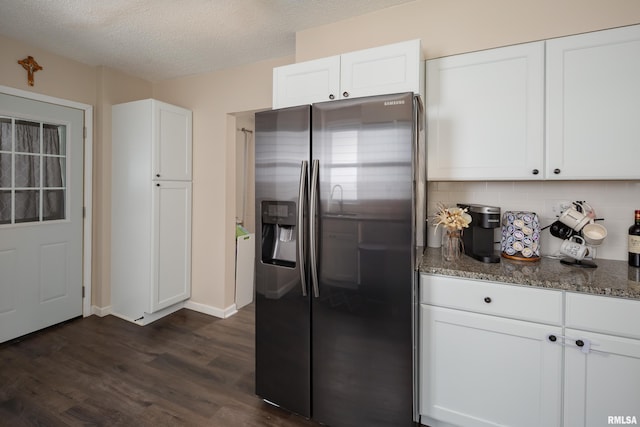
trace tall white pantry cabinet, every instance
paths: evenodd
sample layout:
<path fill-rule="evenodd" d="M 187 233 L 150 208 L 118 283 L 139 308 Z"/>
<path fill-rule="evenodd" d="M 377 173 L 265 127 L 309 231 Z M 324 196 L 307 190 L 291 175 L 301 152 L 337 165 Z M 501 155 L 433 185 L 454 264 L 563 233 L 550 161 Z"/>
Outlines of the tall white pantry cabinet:
<path fill-rule="evenodd" d="M 127 320 L 144 325 L 181 308 L 191 291 L 192 134 L 192 111 L 151 99 L 146 99 L 112 106 L 112 169 L 111 270 L 111 289 L 112 313 Z"/>

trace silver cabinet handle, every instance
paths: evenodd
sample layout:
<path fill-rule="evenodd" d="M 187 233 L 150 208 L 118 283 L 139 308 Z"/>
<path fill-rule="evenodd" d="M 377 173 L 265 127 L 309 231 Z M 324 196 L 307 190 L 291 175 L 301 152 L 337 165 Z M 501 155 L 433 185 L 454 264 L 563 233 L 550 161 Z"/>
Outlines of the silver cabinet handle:
<path fill-rule="evenodd" d="M 302 161 L 299 185 L 298 204 L 298 217 L 297 221 L 298 235 L 298 259 L 301 283 L 302 291 L 302 295 L 306 297 L 307 295 L 306 273 L 305 264 L 306 260 L 305 258 L 304 213 L 306 205 L 305 200 L 305 191 L 307 175 L 308 161 Z"/>
<path fill-rule="evenodd" d="M 316 244 L 316 224 L 317 196 L 318 178 L 319 160 L 313 160 L 312 166 L 310 196 L 310 210 L 309 214 L 310 218 L 309 224 L 310 248 L 310 259 L 311 275 L 314 295 L 315 299 L 319 297 L 319 291 L 317 267 Z"/>

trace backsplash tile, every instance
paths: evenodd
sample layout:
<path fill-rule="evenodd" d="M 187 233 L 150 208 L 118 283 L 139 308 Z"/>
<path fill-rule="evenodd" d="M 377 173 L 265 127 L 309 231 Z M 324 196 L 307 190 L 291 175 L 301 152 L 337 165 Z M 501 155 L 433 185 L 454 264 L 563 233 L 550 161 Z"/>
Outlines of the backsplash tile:
<path fill-rule="evenodd" d="M 428 214 L 433 216 L 439 202 L 451 207 L 457 203 L 469 203 L 496 206 L 501 207 L 501 212 L 510 211 L 532 211 L 538 214 L 543 228 L 556 220 L 552 213 L 553 206 L 560 201 L 585 200 L 593 207 L 598 218 L 604 218 L 600 223 L 607 228 L 608 236 L 602 245 L 597 248 L 597 258 L 616 260 L 627 260 L 627 231 L 633 220 L 635 209 L 640 209 L 640 181 L 511 181 L 443 182 L 428 182 Z M 542 255 L 553 255 L 557 253 L 562 240 L 550 235 L 548 229 L 542 232 L 541 241 Z M 500 241 L 500 229 L 496 229 L 496 241 Z"/>

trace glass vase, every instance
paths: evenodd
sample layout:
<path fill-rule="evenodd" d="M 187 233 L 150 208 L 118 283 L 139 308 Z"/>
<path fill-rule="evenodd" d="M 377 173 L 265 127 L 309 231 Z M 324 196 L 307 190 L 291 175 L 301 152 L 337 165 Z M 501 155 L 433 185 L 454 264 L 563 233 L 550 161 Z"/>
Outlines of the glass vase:
<path fill-rule="evenodd" d="M 445 230 L 443 233 L 441 250 L 442 252 L 442 256 L 445 261 L 454 261 L 459 259 L 461 255 L 462 251 L 462 247 L 461 230 Z"/>

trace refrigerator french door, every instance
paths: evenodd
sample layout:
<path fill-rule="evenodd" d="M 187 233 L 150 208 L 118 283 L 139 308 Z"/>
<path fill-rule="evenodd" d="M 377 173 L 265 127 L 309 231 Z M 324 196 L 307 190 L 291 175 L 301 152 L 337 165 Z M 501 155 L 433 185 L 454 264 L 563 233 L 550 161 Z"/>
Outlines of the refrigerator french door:
<path fill-rule="evenodd" d="M 336 101 L 256 113 L 256 216 L 258 220 L 256 266 L 256 394 L 267 401 L 330 426 L 409 426 L 414 421 L 414 340 L 413 319 L 416 305 L 415 246 L 421 243 L 424 204 L 420 158 L 421 111 L 418 97 L 408 93 Z"/>

